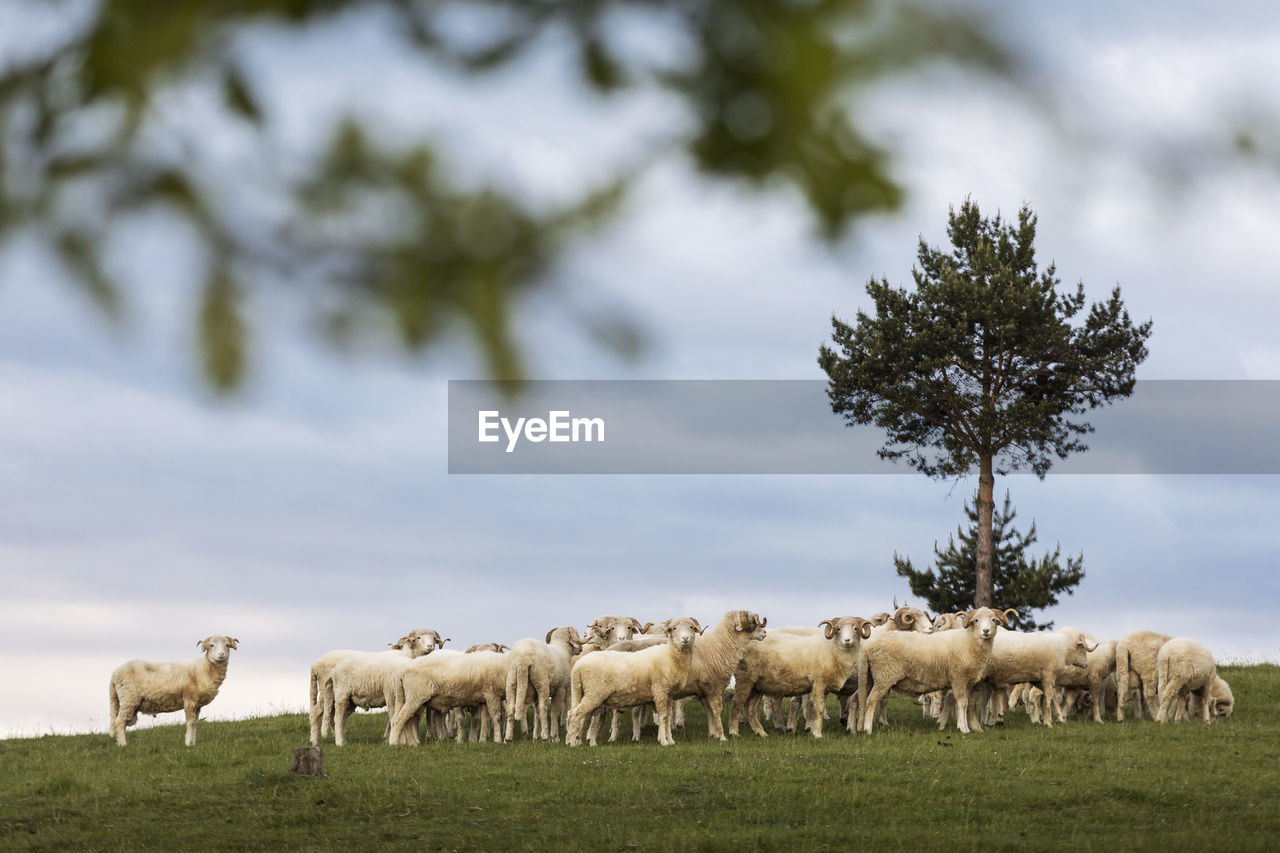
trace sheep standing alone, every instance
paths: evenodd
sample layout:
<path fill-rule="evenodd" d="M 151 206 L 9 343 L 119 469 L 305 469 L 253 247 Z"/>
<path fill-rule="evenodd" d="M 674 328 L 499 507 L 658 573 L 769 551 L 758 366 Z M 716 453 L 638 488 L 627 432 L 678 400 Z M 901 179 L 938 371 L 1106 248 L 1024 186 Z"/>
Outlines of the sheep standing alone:
<path fill-rule="evenodd" d="M 1130 694 L 1130 682 L 1136 680 L 1140 692 L 1135 698 L 1135 717 L 1141 720 L 1144 708 L 1152 715 L 1157 699 L 1157 683 L 1156 660 L 1160 647 L 1172 637 L 1156 631 L 1138 630 L 1127 634 L 1116 643 L 1116 676 L 1119 699 L 1116 714 L 1117 721 L 1125 720 L 1125 707 Z"/>
<path fill-rule="evenodd" d="M 567 744 L 574 746 L 581 744 L 584 725 L 591 720 L 588 742 L 596 746 L 601 719 L 596 712 L 601 709 L 626 709 L 652 702 L 659 717 L 658 741 L 663 745 L 673 745 L 670 726 L 670 696 L 685 681 L 690 669 L 695 641 L 702 629 L 694 618 L 681 617 L 668 621 L 666 631 L 669 643 L 633 652 L 600 651 L 582 657 L 574 664 L 571 674 L 573 706 L 569 714 Z"/>
<path fill-rule="evenodd" d="M 805 710 L 810 730 L 815 738 L 821 738 L 826 693 L 840 690 L 855 671 L 861 641 L 871 635 L 872 624 L 862 618 L 849 616 L 830 619 L 819 623 L 822 634 L 810 636 L 774 633 L 760 643 L 746 646 L 742 662 L 735 674 L 735 693 L 730 715 L 729 733 L 736 736 L 743 711 L 757 695 L 809 697 Z M 767 736 L 755 712 L 747 718 L 752 729 L 760 737 Z"/>
<path fill-rule="evenodd" d="M 184 709 L 186 718 L 186 746 L 193 746 L 196 741 L 196 729 L 200 710 L 215 698 L 226 676 L 230 651 L 238 648 L 238 639 L 222 635 L 215 635 L 196 642 L 203 652 L 203 656 L 176 662 L 157 663 L 143 660 L 132 660 L 117 668 L 111 675 L 109 685 L 110 733 L 121 747 L 126 745 L 125 727 L 136 724 L 139 712 L 152 715 Z"/>
<path fill-rule="evenodd" d="M 1210 651 L 1198 642 L 1185 638 L 1173 638 L 1162 645 L 1158 653 L 1156 666 L 1158 703 L 1155 719 L 1162 723 L 1169 722 L 1176 702 L 1188 694 L 1197 695 L 1198 700 L 1197 707 L 1201 720 L 1207 724 L 1213 720 L 1215 703 L 1214 686 L 1218 680 L 1215 663 Z"/>

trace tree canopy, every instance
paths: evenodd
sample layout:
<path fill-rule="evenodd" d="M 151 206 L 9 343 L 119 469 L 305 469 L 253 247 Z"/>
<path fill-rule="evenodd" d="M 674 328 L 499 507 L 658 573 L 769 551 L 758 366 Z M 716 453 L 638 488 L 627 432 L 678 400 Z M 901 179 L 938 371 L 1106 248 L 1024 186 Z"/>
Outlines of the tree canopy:
<path fill-rule="evenodd" d="M 866 286 L 875 315 L 859 311 L 853 325 L 832 316 L 834 347 L 820 346 L 818 362 L 829 378 L 828 396 L 833 410 L 850 425 L 874 424 L 888 436 L 878 452 L 881 459 L 902 460 L 930 477 L 958 477 L 977 469 L 979 477 L 976 606 L 992 605 L 991 544 L 994 474 L 1029 469 L 1042 478 L 1056 460 L 1088 449 L 1083 439 L 1094 428 L 1081 416 L 1133 393 L 1136 368 L 1146 357 L 1152 322 L 1133 324 L 1116 285 L 1108 299 L 1087 305 L 1083 284 L 1062 290 L 1053 263 L 1041 271 L 1035 258 L 1036 217 L 1025 204 L 1014 223 L 983 217 L 977 203 L 968 198 L 947 217 L 951 251 L 936 249 L 919 240 L 913 290 L 892 287 L 884 277 Z"/>
<path fill-rule="evenodd" d="M 992 533 L 992 578 L 994 599 L 1003 608 L 1016 608 L 1019 615 L 1011 620 L 1011 627 L 1020 630 L 1052 630 L 1053 621 L 1036 621 L 1031 612 L 1057 605 L 1061 593 L 1070 594 L 1084 577 L 1083 554 L 1068 558 L 1062 566 L 1060 545 L 1038 559 L 1028 559 L 1028 551 L 1038 538 L 1035 521 L 1024 535 L 1012 525 L 1017 514 L 1006 491 L 1002 508 L 994 510 Z M 969 520 L 967 528 L 958 526 L 945 551 L 934 544 L 935 562 L 932 568 L 916 570 L 910 559 L 894 554 L 897 575 L 907 578 L 912 593 L 924 599 L 934 612 L 951 612 L 972 608 L 975 597 L 978 521 L 976 498 L 965 503 L 965 513 Z"/>
<path fill-rule="evenodd" d="M 461 185 L 452 162 L 425 136 L 388 141 L 360 114 L 317 123 L 317 154 L 300 153 L 278 144 L 279 104 L 266 97 L 243 47 L 254 33 L 301 39 L 317 27 L 372 15 L 432 74 L 477 77 L 560 39 L 580 81 L 602 97 L 641 87 L 662 87 L 684 105 L 689 121 L 656 129 L 650 157 L 683 152 L 706 177 L 738 180 L 759 188 L 790 185 L 805 199 L 821 234 L 835 239 L 856 217 L 897 208 L 903 196 L 884 148 L 872 142 L 854 107 L 858 88 L 898 70 L 941 58 L 1000 73 L 1011 64 L 973 16 L 881 0 L 761 0 L 601 0 L 445 2 L 406 0 L 189 0 L 172 3 L 108 0 L 95 4 L 16 0 L 7 17 L 59 16 L 59 37 L 35 40 L 0 64 L 0 243 L 20 232 L 47 246 L 108 317 L 127 311 L 129 283 L 116 281 L 105 259 L 122 220 L 159 208 L 187 225 L 207 261 L 195 319 L 206 375 L 217 389 L 237 386 L 247 368 L 255 326 L 248 307 L 256 290 L 292 294 L 326 339 L 340 342 L 359 332 L 392 330 L 406 347 L 424 349 L 455 325 L 468 331 L 495 377 L 519 376 L 522 358 L 511 333 L 511 310 L 523 293 L 547 283 L 566 245 L 616 211 L 641 163 L 606 175 L 576 198 L 554 205 L 483 185 Z M 252 170 L 232 175 L 212 157 L 210 143 L 230 126 L 256 139 Z M 620 34 L 638 27 L 683 47 L 675 60 L 639 52 Z M 598 330 L 626 345 L 626 324 L 608 321 Z M 190 105 L 201 104 L 201 121 L 190 120 Z"/>

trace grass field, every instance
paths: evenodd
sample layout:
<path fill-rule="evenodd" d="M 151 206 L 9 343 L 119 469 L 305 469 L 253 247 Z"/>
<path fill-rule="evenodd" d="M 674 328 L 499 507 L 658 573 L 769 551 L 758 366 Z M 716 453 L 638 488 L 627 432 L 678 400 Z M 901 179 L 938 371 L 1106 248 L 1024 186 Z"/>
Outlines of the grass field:
<path fill-rule="evenodd" d="M 709 742 L 697 703 L 689 704 L 688 724 L 672 748 L 660 748 L 649 730 L 644 742 L 569 749 L 561 744 L 430 744 L 393 749 L 377 742 L 386 718 L 380 714 L 356 715 L 347 748 L 324 747 L 327 779 L 294 778 L 289 772 L 290 747 L 305 745 L 308 724 L 301 714 L 201 724 L 196 748 L 184 748 L 179 724 L 132 732 L 124 750 L 105 735 L 69 735 L 0 741 L 0 849 L 405 849 L 501 851 L 734 850 L 850 850 L 871 845 L 890 850 L 1277 850 L 1280 842 L 1280 666 L 1222 667 L 1236 694 L 1236 714 L 1220 725 L 1094 722 L 1076 719 L 1050 730 L 1031 726 L 1020 709 L 1000 728 L 976 734 L 941 733 L 901 696 L 890 707 L 891 728 L 855 738 L 833 727 L 821 742 L 800 734 Z"/>

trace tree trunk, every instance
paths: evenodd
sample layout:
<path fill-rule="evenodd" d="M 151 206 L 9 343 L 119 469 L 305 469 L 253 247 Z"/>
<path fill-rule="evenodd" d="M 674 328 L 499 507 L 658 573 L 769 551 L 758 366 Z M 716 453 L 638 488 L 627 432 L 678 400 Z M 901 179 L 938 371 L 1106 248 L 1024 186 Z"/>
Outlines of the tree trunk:
<path fill-rule="evenodd" d="M 992 536 L 994 502 L 993 498 L 994 482 L 992 456 L 981 456 L 980 461 L 980 472 L 977 505 L 978 521 L 977 540 L 975 594 L 974 607 L 994 607 L 992 567 Z"/>

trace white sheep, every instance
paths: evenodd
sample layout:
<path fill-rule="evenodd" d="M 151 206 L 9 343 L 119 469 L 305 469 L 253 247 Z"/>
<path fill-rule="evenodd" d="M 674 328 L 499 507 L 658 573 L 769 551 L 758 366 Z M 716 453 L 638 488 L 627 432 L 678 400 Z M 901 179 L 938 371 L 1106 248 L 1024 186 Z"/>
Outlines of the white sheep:
<path fill-rule="evenodd" d="M 735 689 L 729 724 L 729 735 L 737 735 L 742 713 L 754 697 L 762 695 L 809 697 L 805 715 L 814 738 L 822 737 L 822 713 L 827 693 L 840 690 L 855 671 L 861 641 L 870 636 L 873 625 L 860 617 L 847 616 L 825 620 L 818 624 L 823 633 L 811 636 L 773 633 L 759 643 L 747 645 L 735 676 Z M 767 736 L 756 713 L 752 712 L 747 721 L 758 736 Z"/>
<path fill-rule="evenodd" d="M 924 634 L 932 633 L 935 629 L 928 613 L 918 608 L 907 606 L 896 607 L 893 613 L 879 613 L 872 617 L 872 629 L 870 635 L 862 644 L 874 644 L 881 635 L 898 631 L 916 632 Z M 841 702 L 841 722 L 848 730 L 852 731 L 848 721 L 858 719 L 860 714 L 857 695 L 857 681 L 856 672 L 851 674 L 849 681 L 837 691 Z M 878 714 L 881 724 L 887 724 L 887 697 L 878 705 Z"/>
<path fill-rule="evenodd" d="M 696 696 L 704 709 L 710 738 L 722 741 L 726 740 L 722 718 L 726 690 L 747 649 L 764 640 L 767 635 L 767 618 L 749 610 L 730 610 L 714 625 L 702 633 L 694 647 L 690 669 L 683 682 L 673 689 L 672 698 L 676 703 L 687 697 Z"/>
<path fill-rule="evenodd" d="M 957 728 L 963 733 L 969 733 L 968 702 L 970 690 L 985 675 L 997 629 L 1008 624 L 1010 614 L 1017 615 L 1017 611 L 1012 609 L 1001 611 L 983 607 L 956 615 L 962 627 L 955 630 L 924 633 L 902 631 L 885 633 L 873 647 L 862 647 L 858 662 L 860 730 L 870 733 L 877 703 L 892 689 L 915 696 L 950 688 L 957 700 Z"/>
<path fill-rule="evenodd" d="M 1148 714 L 1152 714 L 1157 701 L 1157 684 L 1156 661 L 1160 647 L 1173 637 L 1156 631 L 1138 630 L 1127 634 L 1118 641 L 1116 648 L 1116 677 L 1119 700 L 1116 712 L 1116 719 L 1122 722 L 1125 718 L 1125 707 L 1130 694 L 1130 681 L 1135 681 L 1139 691 L 1135 699 L 1135 718 L 1141 719 L 1145 708 Z"/>
<path fill-rule="evenodd" d="M 333 693 L 329 679 L 334 667 L 347 655 L 364 653 L 356 650 L 338 649 L 326 653 L 312 663 L 309 672 L 309 713 L 311 725 L 310 740 L 312 746 L 318 745 L 321 738 L 329 736 L 334 722 Z M 438 632 L 430 629 L 416 629 L 405 636 L 415 638 L 427 654 L 441 647 L 452 638 L 441 638 Z M 405 649 L 398 640 L 396 644 L 391 644 L 393 649 Z"/>
<path fill-rule="evenodd" d="M 326 696 L 330 697 L 334 710 L 334 727 L 335 745 L 343 747 L 346 743 L 345 729 L 348 717 L 357 707 L 366 709 L 387 708 L 387 721 L 382 738 L 387 739 L 390 733 L 390 721 L 396 710 L 395 684 L 399 674 L 413 660 L 434 651 L 434 644 L 430 637 L 415 632 L 399 639 L 390 650 L 379 652 L 353 652 L 343 657 L 333 668 L 323 688 Z M 315 724 L 313 719 L 312 730 L 314 734 Z"/>
<path fill-rule="evenodd" d="M 1065 721 L 1056 691 L 1058 679 L 1070 668 L 1085 669 L 1089 652 L 1097 649 L 1098 643 L 1079 629 L 1064 629 L 1059 632 L 1039 632 L 1029 633 L 1000 630 L 995 636 L 984 682 L 996 691 L 1006 691 L 1014 685 L 1025 682 L 1037 684 L 1043 692 L 1046 706 L 1040 722 L 1051 728 L 1055 709 L 1060 722 Z M 950 706 L 945 702 L 940 719 L 945 721 Z M 997 692 L 996 697 L 1001 698 L 1004 692 Z"/>
<path fill-rule="evenodd" d="M 670 698 L 673 692 L 684 683 L 691 666 L 695 641 L 702 629 L 694 618 L 682 617 L 667 621 L 668 643 L 633 652 L 600 651 L 582 657 L 574 664 L 571 675 L 573 705 L 569 714 L 567 742 L 570 746 L 580 745 L 586 721 L 592 722 L 587 737 L 592 746 L 596 746 L 601 719 L 596 712 L 601 709 L 621 710 L 652 702 L 659 717 L 658 741 L 663 745 L 673 745 L 670 724 Z"/>
<path fill-rule="evenodd" d="M 1184 696 L 1198 694 L 1197 710 L 1202 721 L 1207 724 L 1213 720 L 1215 704 L 1214 687 L 1217 679 L 1216 666 L 1211 652 L 1203 645 L 1187 638 L 1172 638 L 1160 647 L 1156 664 L 1158 705 L 1155 718 L 1160 723 L 1169 722 L 1176 702 Z"/>
<path fill-rule="evenodd" d="M 126 727 L 136 724 L 139 712 L 150 715 L 181 710 L 185 711 L 186 723 L 185 745 L 192 746 L 196 743 L 196 729 L 200 710 L 215 698 L 226 676 L 230 652 L 238 647 L 238 639 L 222 635 L 215 635 L 196 642 L 204 654 L 198 657 L 175 662 L 128 661 L 112 672 L 109 684 L 110 733 L 121 747 L 126 745 Z"/>
<path fill-rule="evenodd" d="M 1230 716 L 1234 709 L 1234 698 L 1229 685 L 1224 679 L 1215 675 L 1210 704 L 1210 713 L 1212 718 L 1219 719 Z M 1199 694 L 1189 694 L 1186 713 L 1191 716 L 1196 716 L 1202 713 Z"/>
<path fill-rule="evenodd" d="M 1116 666 L 1116 641 L 1109 640 L 1097 644 L 1095 648 L 1088 652 L 1085 666 L 1083 670 L 1072 667 L 1062 672 L 1057 681 L 1058 687 L 1069 688 L 1084 688 L 1091 699 L 1093 718 L 1096 722 L 1102 722 L 1102 716 L 1108 693 L 1108 684 L 1113 682 L 1113 676 Z M 1080 630 L 1063 627 L 1058 632 L 1070 632 Z"/>
<path fill-rule="evenodd" d="M 536 700 L 533 735 L 535 739 L 558 740 L 558 724 L 561 711 L 567 708 L 573 656 L 582 650 L 583 640 L 573 626 L 561 626 L 548 631 L 544 641 L 528 638 L 517 641 L 510 650 L 505 688 L 506 716 L 505 740 L 513 740 L 516 717 L 524 721 L 529 690 L 532 689 Z"/>
<path fill-rule="evenodd" d="M 483 708 L 484 713 L 481 717 L 481 739 L 486 736 L 488 727 L 492 726 L 494 742 L 502 742 L 502 709 L 505 693 L 509 655 L 480 650 L 474 653 L 449 656 L 430 655 L 413 661 L 398 674 L 395 687 L 397 709 L 391 722 L 389 742 L 393 744 L 410 744 L 416 742 L 416 731 L 407 725 L 424 709 L 446 712 L 456 709 Z M 459 743 L 464 739 L 463 727 L 458 726 L 456 736 Z M 437 735 L 443 735 L 442 727 L 437 723 Z"/>
<path fill-rule="evenodd" d="M 763 640 L 766 635 L 767 619 L 747 610 L 726 611 L 716 625 L 703 631 L 695 647 L 689 678 L 672 696 L 672 729 L 683 728 L 683 699 L 696 696 L 703 706 L 708 726 L 708 737 L 719 740 L 726 740 L 722 718 L 725 693 L 742 658 L 745 648 L 755 641 Z M 666 640 L 652 634 L 653 629 L 662 630 L 666 623 L 647 623 L 642 636 L 610 646 L 611 650 L 634 651 Z M 640 741 L 644 708 L 635 708 L 633 712 L 633 741 Z M 617 739 L 615 714 L 615 730 L 610 732 L 610 743 Z M 814 628 L 815 633 L 822 629 Z"/>

